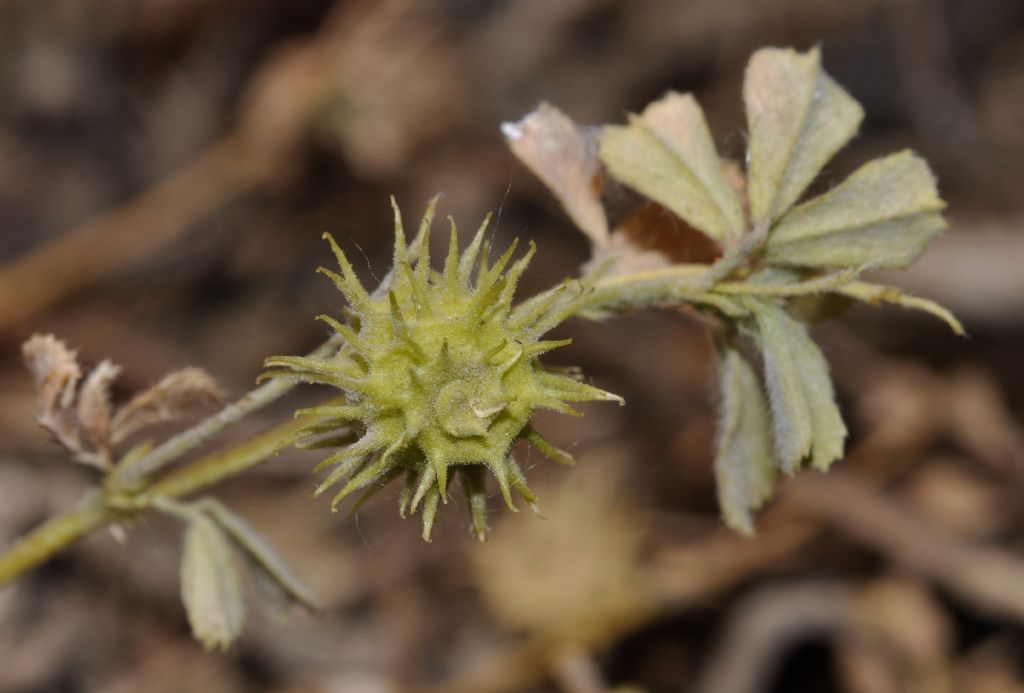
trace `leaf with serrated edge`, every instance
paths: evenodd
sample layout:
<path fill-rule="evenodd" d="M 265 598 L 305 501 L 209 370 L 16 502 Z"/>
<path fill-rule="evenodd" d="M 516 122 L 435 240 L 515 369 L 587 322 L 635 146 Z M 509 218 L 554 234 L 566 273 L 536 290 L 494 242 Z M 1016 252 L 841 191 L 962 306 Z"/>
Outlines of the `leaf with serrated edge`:
<path fill-rule="evenodd" d="M 752 511 L 759 509 L 773 492 L 778 467 L 773 449 L 768 408 L 760 380 L 747 360 L 737 350 L 726 347 L 720 352 L 719 375 L 721 398 L 721 410 L 717 440 L 717 452 L 714 466 L 719 503 L 725 523 L 732 529 L 749 536 L 755 533 Z"/>
<path fill-rule="evenodd" d="M 796 201 L 830 158 L 855 134 L 863 115 L 860 105 L 821 69 L 819 50 L 815 48 L 803 54 L 790 49 L 768 48 L 756 51 L 746 69 L 743 91 L 749 131 L 748 160 L 748 196 L 754 223 L 767 228 Z"/>
<path fill-rule="evenodd" d="M 938 195 L 934 177 L 925 161 L 907 150 L 865 164 L 834 189 L 792 209 L 781 218 L 767 241 L 766 256 L 769 263 L 813 267 L 846 267 L 864 265 L 875 267 L 905 267 L 918 257 L 928 243 L 946 225 L 939 213 L 946 206 Z"/>
<path fill-rule="evenodd" d="M 22 345 L 22 353 L 28 367 L 35 379 L 39 418 L 52 418 L 58 409 L 66 409 L 71 406 L 76 393 L 75 389 L 81 376 L 81 370 L 77 360 L 77 352 L 69 349 L 64 342 L 51 335 L 35 334 Z"/>
<path fill-rule="evenodd" d="M 94 447 L 105 454 L 109 453 L 111 445 L 110 434 L 111 405 L 110 400 L 110 386 L 122 369 L 108 360 L 103 360 L 93 370 L 86 379 L 79 394 L 77 410 L 79 425 L 86 434 Z"/>
<path fill-rule="evenodd" d="M 593 245 L 600 247 L 608 243 L 608 223 L 599 196 L 599 166 L 595 158 L 593 142 L 588 142 L 583 133 L 569 117 L 550 104 L 543 103 L 519 122 L 502 124 L 502 131 L 511 150 L 554 194 L 577 227 L 587 235 Z"/>
<path fill-rule="evenodd" d="M 277 553 L 246 521 L 218 502 L 208 499 L 203 501 L 203 508 L 240 548 L 255 570 L 259 571 L 291 601 L 299 603 L 312 610 L 318 610 L 320 606 L 319 601 L 315 595 L 294 573 L 288 565 Z"/>
<path fill-rule="evenodd" d="M 696 228 L 717 241 L 727 243 L 736 241 L 743 234 L 744 226 L 741 204 L 727 177 L 716 150 L 701 109 L 692 96 L 672 92 L 648 106 L 640 116 L 632 116 L 628 126 L 608 126 L 602 132 L 599 156 L 616 179 L 669 209 Z"/>
<path fill-rule="evenodd" d="M 208 649 L 216 647 L 225 649 L 238 637 L 244 623 L 246 613 L 242 583 L 228 540 L 212 519 L 198 513 L 188 524 L 185 534 L 183 556 L 181 566 L 181 587 L 182 597 L 194 637 Z"/>
<path fill-rule="evenodd" d="M 757 339 L 764 358 L 765 380 L 772 414 L 775 448 L 783 472 L 793 475 L 808 456 L 813 467 L 823 471 L 835 460 L 842 456 L 847 431 L 837 407 L 826 361 L 804 326 L 777 305 L 763 301 L 751 301 L 749 305 L 757 323 Z"/>
<path fill-rule="evenodd" d="M 155 385 L 134 397 L 115 414 L 110 425 L 112 443 L 119 443 L 138 430 L 150 426 L 175 420 L 203 407 L 221 402 L 223 397 L 213 378 L 202 369 L 189 367 L 168 374 Z"/>

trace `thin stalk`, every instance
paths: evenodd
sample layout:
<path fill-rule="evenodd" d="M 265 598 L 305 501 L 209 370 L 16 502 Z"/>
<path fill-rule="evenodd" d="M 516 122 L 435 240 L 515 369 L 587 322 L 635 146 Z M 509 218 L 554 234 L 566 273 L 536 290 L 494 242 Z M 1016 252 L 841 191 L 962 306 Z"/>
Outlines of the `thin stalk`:
<path fill-rule="evenodd" d="M 320 416 L 310 415 L 295 418 L 272 427 L 228 449 L 210 454 L 172 472 L 146 489 L 139 497 L 144 504 L 158 497 L 175 498 L 188 495 L 228 477 L 249 469 L 264 461 L 304 436 L 304 428 L 324 418 Z M 341 398 L 333 398 L 320 406 L 331 406 L 339 403 Z"/>
<path fill-rule="evenodd" d="M 108 524 L 120 516 L 140 513 L 162 498 L 167 499 L 186 495 L 255 466 L 302 437 L 302 429 L 323 417 L 305 416 L 282 423 L 225 450 L 213 453 L 183 467 L 145 487 L 147 479 L 251 413 L 283 396 L 298 384 L 298 380 L 290 377 L 277 377 L 258 387 L 203 421 L 168 440 L 137 460 L 114 470 L 107 479 L 103 489 L 91 490 L 72 508 L 44 523 L 19 540 L 0 557 L 0 585 L 33 568 L 92 531 Z M 334 335 L 307 355 L 311 357 L 324 358 L 344 344 L 340 335 Z M 425 238 L 425 228 L 421 231 L 409 246 L 408 257 L 415 257 Z M 391 285 L 394 271 L 392 267 L 372 295 L 377 298 Z M 337 405 L 341 399 L 333 398 L 323 405 Z"/>
<path fill-rule="evenodd" d="M 17 541 L 9 550 L 0 557 L 0 585 L 5 584 L 13 578 L 37 566 L 65 547 L 94 530 L 110 522 L 116 516 L 108 507 L 101 492 L 93 490 L 82 497 L 76 505 L 62 514 L 52 518 L 26 536 Z"/>
<path fill-rule="evenodd" d="M 235 402 L 191 428 L 169 439 L 138 460 L 114 471 L 111 481 L 117 487 L 130 489 L 135 487 L 145 479 L 175 461 L 246 416 L 280 398 L 296 386 L 299 380 L 289 377 L 275 377 L 263 385 L 252 390 Z M 340 335 L 335 334 L 306 356 L 310 358 L 325 358 L 344 343 Z M 391 268 L 370 296 L 378 299 L 393 282 L 395 268 Z M 407 259 L 415 258 L 426 236 L 422 228 L 407 249 Z M 436 197 L 431 204 L 436 203 Z"/>
<path fill-rule="evenodd" d="M 46 522 L 15 543 L 7 552 L 0 556 L 0 585 L 33 568 L 79 539 L 125 515 L 139 513 L 163 499 L 181 497 L 258 465 L 301 437 L 303 428 L 323 417 L 305 416 L 286 421 L 229 448 L 199 459 L 173 472 L 138 494 L 112 497 L 99 490 L 91 490 L 72 508 Z M 337 404 L 337 397 L 323 404 Z"/>
<path fill-rule="evenodd" d="M 690 301 L 707 291 L 704 280 L 709 270 L 708 265 L 686 264 L 639 272 L 611 276 L 598 280 L 593 286 L 592 292 L 585 299 L 582 310 L 595 312 L 616 311 L 664 302 Z"/>
<path fill-rule="evenodd" d="M 133 463 L 120 467 L 113 472 L 111 482 L 115 486 L 129 489 L 135 487 L 144 479 L 170 464 L 251 413 L 267 405 L 286 394 L 298 384 L 298 379 L 287 377 L 275 377 L 265 384 L 252 390 L 235 402 L 194 426 L 172 437 Z M 307 355 L 314 358 L 324 358 L 339 347 L 342 338 L 333 336 Z"/>
<path fill-rule="evenodd" d="M 301 437 L 303 429 L 320 417 L 306 416 L 282 423 L 242 442 L 189 463 L 147 486 L 147 480 L 200 445 L 251 413 L 283 396 L 298 383 L 295 379 L 284 377 L 275 379 L 253 390 L 204 421 L 173 437 L 138 460 L 114 470 L 105 485 L 105 491 L 91 490 L 71 509 L 45 523 L 14 544 L 9 551 L 0 556 L 0 585 L 41 563 L 57 552 L 94 530 L 128 514 L 134 515 L 147 509 L 159 498 L 174 498 L 190 494 L 228 477 L 254 467 Z M 707 270 L 705 266 L 691 265 L 611 277 L 598 281 L 586 302 L 585 308 L 600 310 L 690 297 Z M 335 335 L 311 353 L 313 357 L 324 357 L 341 345 L 341 338 Z M 390 281 L 386 278 L 375 294 Z M 336 399 L 324 404 L 338 404 Z"/>

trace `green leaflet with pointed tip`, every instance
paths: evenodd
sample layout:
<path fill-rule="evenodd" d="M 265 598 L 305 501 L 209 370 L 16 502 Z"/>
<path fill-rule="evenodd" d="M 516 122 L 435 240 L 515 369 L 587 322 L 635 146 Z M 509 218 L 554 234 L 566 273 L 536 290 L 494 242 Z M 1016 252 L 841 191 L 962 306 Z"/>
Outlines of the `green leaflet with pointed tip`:
<path fill-rule="evenodd" d="M 875 305 L 879 305 L 883 303 L 890 303 L 914 310 L 926 312 L 944 321 L 954 333 L 960 336 L 966 335 L 963 326 L 951 311 L 933 301 L 907 294 L 895 287 L 873 284 L 865 282 L 850 282 L 836 289 L 836 293 L 851 297 Z"/>
<path fill-rule="evenodd" d="M 753 221 L 759 225 L 768 227 L 797 201 L 825 164 L 855 133 L 863 116 L 861 106 L 822 70 L 818 48 L 802 54 L 791 49 L 765 48 L 754 53 L 746 69 L 743 92 L 749 130 L 748 163 L 748 195 Z"/>
<path fill-rule="evenodd" d="M 204 510 L 227 534 L 242 553 L 254 570 L 267 580 L 261 583 L 273 588 L 286 602 L 296 602 L 312 610 L 318 610 L 320 606 L 319 601 L 315 595 L 294 573 L 289 566 L 278 554 L 247 522 L 220 503 L 211 499 L 203 501 Z"/>
<path fill-rule="evenodd" d="M 744 224 L 741 204 L 726 176 L 700 107 L 690 94 L 683 95 L 673 92 L 648 106 L 640 116 L 632 116 L 628 126 L 611 126 L 604 128 L 601 136 L 599 156 L 616 179 L 669 209 L 698 229 L 717 241 L 728 243 L 736 241 L 743 234 Z"/>
<path fill-rule="evenodd" d="M 228 540 L 212 519 L 197 513 L 188 523 L 185 534 L 181 571 L 181 594 L 194 637 L 208 649 L 216 647 L 225 649 L 238 637 L 244 623 L 246 611 L 241 579 Z"/>
<path fill-rule="evenodd" d="M 764 359 L 765 381 L 772 415 L 775 449 L 783 471 L 788 474 L 795 473 L 804 459 L 809 457 L 813 467 L 823 471 L 842 455 L 847 430 L 837 407 L 827 364 L 820 350 L 807 333 L 806 327 L 788 314 L 783 308 L 765 301 L 750 301 L 749 305 L 755 318 L 757 329 L 756 337 Z"/>
<path fill-rule="evenodd" d="M 791 210 L 782 216 L 767 242 L 766 257 L 770 263 L 809 267 L 905 267 L 917 258 L 934 236 L 946 226 L 940 214 L 945 205 L 938 195 L 934 177 L 925 161 L 907 150 L 865 164 L 834 189 Z"/>
<path fill-rule="evenodd" d="M 769 412 L 762 385 L 753 368 L 737 350 L 726 347 L 719 354 L 719 378 L 721 397 L 721 413 L 718 427 L 717 452 L 714 466 L 719 503 L 725 524 L 736 531 L 749 536 L 755 533 L 752 511 L 759 509 L 774 491 L 778 465 L 773 450 Z"/>

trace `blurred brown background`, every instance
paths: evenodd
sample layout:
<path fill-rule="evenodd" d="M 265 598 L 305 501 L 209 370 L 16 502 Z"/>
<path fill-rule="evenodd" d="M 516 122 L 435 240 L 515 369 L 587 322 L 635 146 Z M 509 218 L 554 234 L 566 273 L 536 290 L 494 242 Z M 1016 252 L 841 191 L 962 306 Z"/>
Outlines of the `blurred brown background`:
<path fill-rule="evenodd" d="M 796 692 L 1024 692 L 1024 4 L 1017 0 L 698 0 L 402 1 L 256 0 L 6 0 L 0 14 L 0 545 L 71 503 L 93 479 L 88 470 L 71 466 L 32 420 L 32 391 L 17 348 L 32 332 L 54 332 L 92 364 L 108 356 L 126 367 L 116 386 L 122 397 L 187 364 L 204 367 L 235 397 L 250 389 L 265 355 L 306 351 L 325 337 L 313 315 L 341 308 L 341 296 L 312 270 L 329 258 L 319 234 L 331 229 L 369 282 L 387 270 L 392 192 L 412 219 L 437 190 L 466 233 L 487 210 L 500 209 L 499 244 L 519 235 L 541 246 L 522 287 L 523 296 L 573 274 L 587 246 L 543 188 L 506 150 L 498 126 L 549 100 L 582 124 L 617 122 L 669 88 L 697 93 L 724 154 L 743 152 L 742 69 L 751 51 L 763 45 L 822 46 L 826 69 L 865 106 L 861 135 L 824 172 L 826 185 L 877 154 L 910 146 L 931 161 L 949 205 L 950 229 L 912 270 L 885 279 L 945 303 L 963 319 L 971 338 L 957 339 L 935 320 L 892 310 L 859 309 L 818 329 L 852 433 L 847 456 L 829 476 L 801 476 L 762 514 L 760 538 L 744 540 L 720 529 L 710 469 L 715 417 L 710 350 L 701 327 L 677 313 L 641 313 L 604 326 L 574 322 L 559 329 L 577 342 L 552 360 L 582 366 L 598 385 L 625 396 L 628 407 L 589 406 L 583 421 L 544 417 L 540 427 L 581 459 L 574 470 L 526 459 L 547 519 L 495 511 L 492 542 L 482 548 L 467 535 L 461 508 L 445 508 L 430 546 L 396 512 L 397 488 L 383 493 L 350 520 L 309 499 L 313 453 L 286 452 L 247 476 L 221 485 L 216 494 L 268 535 L 328 605 L 323 616 L 254 614 L 241 641 L 228 654 L 205 654 L 191 641 L 176 591 L 180 527 L 160 516 L 144 519 L 123 547 L 101 532 L 0 593 L 0 689 L 7 691 L 386 691 L 413 690 Z M 228 441 L 251 434 L 319 395 L 308 387 L 229 431 Z"/>

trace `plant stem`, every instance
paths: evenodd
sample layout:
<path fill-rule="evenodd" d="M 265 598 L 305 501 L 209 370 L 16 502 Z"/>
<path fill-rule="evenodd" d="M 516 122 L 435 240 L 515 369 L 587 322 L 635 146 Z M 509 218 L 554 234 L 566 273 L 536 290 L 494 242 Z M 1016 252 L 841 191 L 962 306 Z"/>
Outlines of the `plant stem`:
<path fill-rule="evenodd" d="M 303 416 L 286 421 L 225 450 L 213 453 L 178 469 L 157 481 L 140 495 L 140 499 L 144 504 L 157 497 L 177 498 L 191 493 L 255 466 L 304 436 L 304 428 L 323 418 L 315 416 Z M 333 398 L 322 405 L 329 406 L 339 403 L 339 398 Z"/>
<path fill-rule="evenodd" d="M 174 498 L 186 495 L 255 466 L 302 437 L 302 429 L 321 418 L 314 416 L 300 417 L 275 426 L 249 439 L 190 463 L 146 487 L 147 479 L 249 414 L 283 396 L 298 384 L 298 378 L 275 377 L 203 421 L 168 440 L 140 458 L 111 472 L 102 490 L 91 490 L 71 509 L 51 519 L 19 540 L 6 552 L 0 555 L 0 586 L 37 565 L 90 532 L 111 522 L 121 514 L 137 514 L 147 509 L 159 498 Z M 334 335 L 310 353 L 309 357 L 324 358 L 344 344 L 340 336 Z M 409 247 L 408 255 L 413 258 L 426 237 L 422 228 Z M 374 292 L 374 297 L 386 290 L 394 276 L 392 268 Z M 334 398 L 324 404 L 336 404 L 338 399 Z M 432 210 L 436 198 L 429 203 Z"/>
<path fill-rule="evenodd" d="M 194 461 L 151 483 L 155 474 L 249 414 L 283 396 L 297 384 L 297 378 L 276 377 L 189 429 L 171 438 L 145 455 L 112 471 L 102 490 L 90 491 L 70 510 L 48 521 L 14 544 L 9 551 L 0 556 L 0 585 L 35 566 L 88 533 L 121 517 L 137 515 L 161 501 L 187 495 L 255 466 L 303 436 L 304 429 L 321 417 L 306 416 L 287 421 L 233 446 Z M 660 269 L 608 277 L 598 281 L 583 307 L 584 311 L 597 313 L 665 302 L 710 302 L 707 290 L 709 268 L 704 265 L 677 265 Z M 309 357 L 324 358 L 342 345 L 341 338 L 335 335 L 310 353 Z M 374 293 L 379 294 L 390 282 L 390 273 Z M 423 242 L 422 230 L 409 250 Z"/>
<path fill-rule="evenodd" d="M 147 485 L 147 479 L 249 414 L 283 396 L 297 384 L 297 379 L 278 377 L 248 393 L 209 418 L 168 440 L 137 460 L 114 470 L 102 490 L 89 491 L 73 508 L 51 519 L 14 544 L 9 551 L 0 556 L 0 585 L 41 563 L 60 550 L 92 531 L 124 515 L 135 515 L 147 509 L 159 498 L 174 498 L 190 494 L 228 477 L 253 467 L 302 437 L 303 430 L 320 417 L 306 416 L 284 422 L 231 447 L 196 460 Z M 663 300 L 689 299 L 707 270 L 706 266 L 692 265 L 612 277 L 599 281 L 586 307 L 598 310 L 647 304 Z M 340 338 L 332 337 L 311 353 L 312 357 L 324 357 L 340 346 Z"/>
<path fill-rule="evenodd" d="M 9 550 L 0 557 L 0 585 L 4 584 L 16 576 L 37 566 L 68 545 L 107 523 L 115 516 L 109 509 L 101 492 L 94 490 L 88 493 L 71 509 L 49 520 L 41 526 L 16 542 Z"/>
<path fill-rule="evenodd" d="M 15 543 L 7 552 L 0 556 L 0 585 L 40 564 L 56 553 L 94 530 L 112 522 L 123 513 L 139 513 L 149 507 L 159 498 L 175 498 L 189 494 L 225 478 L 256 466 L 302 436 L 302 430 L 320 417 L 306 416 L 284 422 L 231 447 L 195 461 L 177 470 L 138 494 L 128 494 L 112 501 L 110 496 L 98 490 L 91 490 L 72 508 L 46 522 Z M 333 399 L 324 405 L 336 403 Z"/>
<path fill-rule="evenodd" d="M 111 480 L 115 486 L 131 489 L 144 479 L 181 457 L 254 411 L 276 400 L 298 385 L 298 379 L 285 377 L 275 377 L 265 384 L 252 390 L 235 402 L 191 428 L 172 437 L 135 462 L 115 470 Z M 334 336 L 326 341 L 307 356 L 322 359 L 341 344 L 340 337 Z"/>
<path fill-rule="evenodd" d="M 596 282 L 593 292 L 586 298 L 585 309 L 594 311 L 615 310 L 644 306 L 663 301 L 688 301 L 704 291 L 702 279 L 707 275 L 708 265 L 690 264 L 672 266 L 663 268 L 607 277 Z"/>
<path fill-rule="evenodd" d="M 191 428 L 169 439 L 133 463 L 115 471 L 111 480 L 115 486 L 131 489 L 143 480 L 189 452 L 249 414 L 283 396 L 298 384 L 298 379 L 287 377 L 275 377 L 265 384 L 251 391 L 235 402 Z M 308 358 L 324 358 L 344 344 L 340 335 L 334 335 L 308 354 Z M 407 258 L 414 258 L 425 238 L 425 227 L 421 229 L 408 248 Z M 374 298 L 380 295 L 391 285 L 395 271 L 393 267 L 385 276 L 373 293 Z M 428 206 L 428 213 L 436 203 L 439 197 L 435 197 Z"/>

